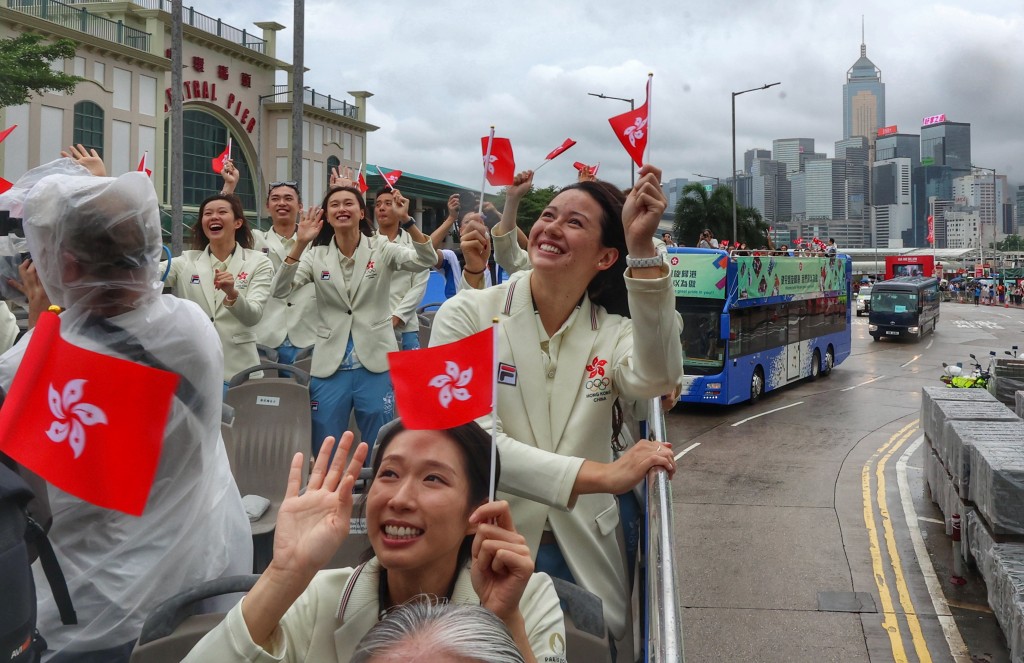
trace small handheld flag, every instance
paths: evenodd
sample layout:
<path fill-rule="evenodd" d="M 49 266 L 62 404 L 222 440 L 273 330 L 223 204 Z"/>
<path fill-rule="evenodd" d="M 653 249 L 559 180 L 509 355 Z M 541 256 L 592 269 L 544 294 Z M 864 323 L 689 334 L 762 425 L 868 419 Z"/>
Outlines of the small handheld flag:
<path fill-rule="evenodd" d="M 13 125 L 5 130 L 0 131 L 0 144 L 16 129 L 18 125 Z"/>
<path fill-rule="evenodd" d="M 544 161 L 534 169 L 535 172 L 544 166 L 552 160 L 575 145 L 576 141 L 568 137 L 562 144 L 547 154 Z"/>
<path fill-rule="evenodd" d="M 649 75 L 647 85 L 645 102 L 641 107 L 610 118 L 609 122 L 616 136 L 636 164 L 642 166 L 648 143 L 650 128 L 650 104 L 651 84 L 653 75 Z"/>
<path fill-rule="evenodd" d="M 377 168 L 378 174 L 382 177 L 390 190 L 394 190 L 395 185 L 403 173 L 401 170 L 395 170 L 385 173 L 378 165 Z"/>
<path fill-rule="evenodd" d="M 141 516 L 156 475 L 166 426 L 179 375 L 78 347 L 60 337 L 60 319 L 53 311 L 41 314 L 0 413 L 0 450 L 60 489 L 99 506 Z"/>
<path fill-rule="evenodd" d="M 369 188 L 362 171 L 362 162 L 360 162 L 357 168 L 357 185 L 361 193 L 366 194 Z"/>
<path fill-rule="evenodd" d="M 515 173 L 515 162 L 511 144 L 508 138 L 495 137 L 493 135 L 481 138 L 482 153 L 485 161 L 485 180 L 493 186 L 504 186 L 513 184 Z"/>
<path fill-rule="evenodd" d="M 152 170 L 148 166 L 148 151 L 145 151 L 141 159 L 137 168 L 137 171 L 141 172 L 145 172 L 147 176 L 152 177 Z"/>
<path fill-rule="evenodd" d="M 213 171 L 218 174 L 222 173 L 224 167 L 227 161 L 231 160 L 231 137 L 229 136 L 227 145 L 224 151 L 219 155 L 211 160 L 211 166 Z"/>

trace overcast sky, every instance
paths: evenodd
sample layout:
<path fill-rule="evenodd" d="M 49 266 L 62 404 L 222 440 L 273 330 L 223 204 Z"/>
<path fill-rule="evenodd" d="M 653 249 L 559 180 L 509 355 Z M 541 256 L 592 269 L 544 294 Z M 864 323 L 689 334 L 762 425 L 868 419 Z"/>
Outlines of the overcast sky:
<path fill-rule="evenodd" d="M 606 118 L 629 109 L 626 103 L 587 96 L 588 92 L 643 99 L 646 74 L 653 71 L 652 161 L 663 168 L 665 180 L 700 173 L 726 178 L 731 168 L 730 93 L 780 80 L 781 86 L 737 97 L 737 160 L 741 169 L 743 151 L 755 147 L 771 148 L 772 138 L 814 137 L 817 151 L 834 156 L 834 142 L 842 138 L 842 88 L 846 73 L 859 56 L 862 13 L 865 19 L 867 55 L 881 71 L 886 88 L 886 124 L 918 134 L 922 117 L 945 112 L 949 120 L 972 123 L 972 161 L 1008 174 L 1012 185 L 1024 183 L 1024 8 L 1021 0 L 881 2 L 824 2 L 820 0 L 751 0 L 615 2 L 564 0 L 521 0 L 510 3 L 396 0 L 388 2 L 306 0 L 306 85 L 340 97 L 350 90 L 369 90 L 368 121 L 381 128 L 367 138 L 368 161 L 473 187 L 481 180 L 479 140 L 492 124 L 513 143 L 518 169 L 535 167 L 546 153 L 570 136 L 579 144 L 537 174 L 538 185 L 563 184 L 575 179 L 572 161 L 601 162 L 601 176 L 617 183 L 629 183 L 628 157 L 612 133 Z M 196 9 L 250 30 L 254 21 L 275 20 L 289 27 L 279 34 L 279 58 L 292 61 L 293 3 L 277 0 L 259 2 L 196 0 Z"/>

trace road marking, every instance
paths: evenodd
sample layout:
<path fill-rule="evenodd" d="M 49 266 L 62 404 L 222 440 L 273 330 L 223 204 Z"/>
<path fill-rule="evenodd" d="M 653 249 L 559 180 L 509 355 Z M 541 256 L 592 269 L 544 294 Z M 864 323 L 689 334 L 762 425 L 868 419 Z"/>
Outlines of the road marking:
<path fill-rule="evenodd" d="M 936 524 L 945 525 L 945 522 L 942 520 L 921 516 L 917 516 L 919 521 L 927 522 Z"/>
<path fill-rule="evenodd" d="M 804 401 L 799 401 L 794 403 L 771 410 L 752 416 L 732 424 L 731 426 L 735 427 L 757 418 L 776 412 L 796 406 L 804 403 Z"/>
<path fill-rule="evenodd" d="M 915 361 L 921 357 L 921 355 L 915 355 L 913 358 L 900 366 L 902 368 L 907 366 Z"/>
<path fill-rule="evenodd" d="M 878 506 L 891 567 L 895 578 L 895 582 L 900 604 L 904 612 L 916 654 L 920 663 L 931 663 L 932 660 L 907 585 L 902 568 L 902 564 L 895 538 L 895 534 L 886 499 L 885 466 L 894 453 L 908 441 L 916 430 L 919 421 L 916 420 L 902 430 L 908 431 L 893 437 L 899 438 L 885 453 L 876 466 L 876 499 Z M 907 524 L 912 529 L 916 526 Z"/>
<path fill-rule="evenodd" d="M 678 461 L 679 459 L 693 449 L 702 444 L 698 442 L 691 445 L 679 453 L 680 454 L 675 455 L 674 460 Z"/>
<path fill-rule="evenodd" d="M 928 343 L 926 347 L 926 350 L 931 348 L 934 342 L 934 339 L 931 339 Z"/>
<path fill-rule="evenodd" d="M 872 383 L 885 377 L 884 375 L 881 375 L 866 381 L 853 386 L 841 389 L 840 391 L 844 392 L 858 388 L 859 386 L 863 386 Z"/>
<path fill-rule="evenodd" d="M 955 663 L 969 663 L 972 659 L 949 609 L 950 602 L 944 597 L 941 584 L 937 577 L 919 528 L 914 524 L 917 519 L 944 524 L 944 522 L 917 516 L 907 476 L 907 465 L 910 457 L 924 441 L 923 434 L 909 446 L 897 463 L 897 477 L 904 513 L 917 559 L 936 614 Z"/>

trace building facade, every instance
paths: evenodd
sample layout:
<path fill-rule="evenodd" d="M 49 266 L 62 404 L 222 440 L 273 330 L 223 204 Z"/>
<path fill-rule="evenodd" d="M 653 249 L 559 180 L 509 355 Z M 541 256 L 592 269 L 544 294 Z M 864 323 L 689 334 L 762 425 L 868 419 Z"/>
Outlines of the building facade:
<path fill-rule="evenodd" d="M 862 33 L 862 42 L 860 48 L 860 57 L 848 71 L 846 77 L 846 82 L 843 86 L 843 139 L 861 135 L 870 142 L 874 142 L 879 128 L 885 126 L 885 85 L 881 81 L 881 72 L 866 55 L 866 46 Z"/>
<path fill-rule="evenodd" d="M 807 158 L 815 154 L 815 142 L 813 138 L 789 138 L 773 140 L 772 154 L 775 161 L 785 164 L 782 172 L 787 176 L 802 170 Z"/>
<path fill-rule="evenodd" d="M 847 219 L 846 161 L 842 159 L 824 159 L 807 162 L 805 169 L 806 182 L 805 187 L 805 201 L 806 219 L 809 221 L 817 219 Z"/>
<path fill-rule="evenodd" d="M 876 161 L 873 165 L 871 176 L 872 205 L 871 212 L 871 230 L 873 246 L 880 248 L 903 248 L 913 225 L 911 173 L 911 160 L 907 158 L 896 158 L 883 161 Z"/>
<path fill-rule="evenodd" d="M 772 159 L 772 152 L 769 150 L 758 148 L 748 150 L 744 152 L 744 173 L 750 174 L 754 161 L 761 159 Z"/>
<path fill-rule="evenodd" d="M 870 217 L 869 207 L 870 201 L 870 181 L 869 164 L 871 163 L 869 141 L 862 136 L 857 136 L 837 141 L 835 145 L 835 158 L 845 160 L 846 212 L 846 218 L 866 220 Z"/>
<path fill-rule="evenodd" d="M 923 119 L 920 136 L 921 144 L 921 165 L 945 165 L 953 169 L 955 175 L 966 174 L 971 171 L 971 127 L 969 123 L 947 121 L 944 114 Z"/>

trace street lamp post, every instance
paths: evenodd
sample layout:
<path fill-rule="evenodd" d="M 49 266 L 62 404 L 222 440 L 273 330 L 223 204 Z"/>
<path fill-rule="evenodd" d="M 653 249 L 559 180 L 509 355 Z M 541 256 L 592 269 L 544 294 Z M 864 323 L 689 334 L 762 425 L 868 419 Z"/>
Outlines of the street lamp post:
<path fill-rule="evenodd" d="M 602 93 L 587 93 L 588 95 L 603 99 L 609 99 L 622 101 L 630 103 L 631 110 L 635 110 L 635 98 L 625 98 L 606 95 Z M 635 186 L 635 173 L 634 164 L 631 157 L 630 159 L 631 187 Z"/>
<path fill-rule="evenodd" d="M 256 199 L 257 217 L 256 222 L 257 228 L 261 229 L 263 199 L 267 194 L 263 192 L 262 159 L 262 106 L 265 99 L 280 96 L 276 90 L 272 93 L 258 96 L 257 127 L 256 149 L 257 155 L 256 174 L 257 172 Z"/>
<path fill-rule="evenodd" d="M 777 85 L 781 85 L 781 82 L 775 82 L 758 87 L 731 93 L 732 111 L 732 192 L 733 194 L 732 207 L 733 233 L 732 242 L 738 241 L 736 197 L 736 124 L 735 101 L 736 97 L 753 91 L 764 90 Z"/>
<path fill-rule="evenodd" d="M 716 189 L 720 184 L 720 178 L 718 177 L 706 175 L 699 173 L 694 172 L 693 175 L 707 179 L 711 179 L 715 180 L 716 184 Z"/>

